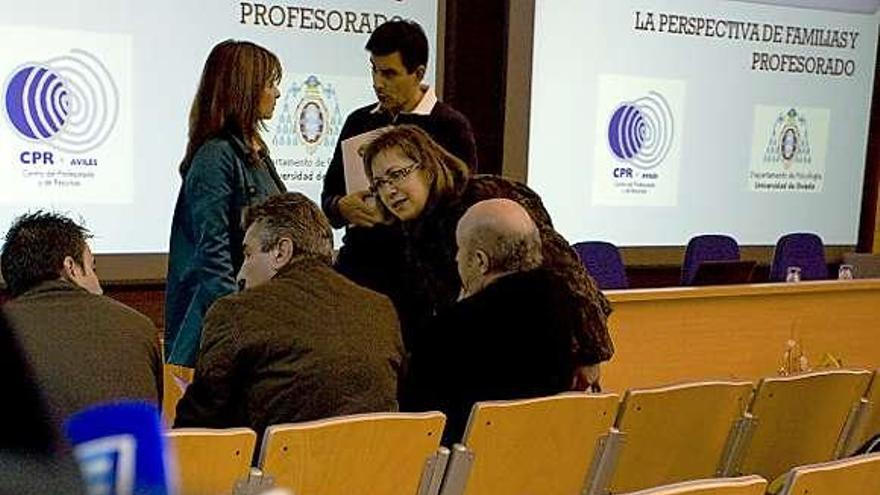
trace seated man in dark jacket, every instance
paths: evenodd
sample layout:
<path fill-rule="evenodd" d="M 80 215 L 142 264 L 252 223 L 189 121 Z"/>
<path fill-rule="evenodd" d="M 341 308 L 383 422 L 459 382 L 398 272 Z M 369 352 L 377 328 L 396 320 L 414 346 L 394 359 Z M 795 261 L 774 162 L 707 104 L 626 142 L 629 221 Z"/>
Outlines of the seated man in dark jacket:
<path fill-rule="evenodd" d="M 102 290 L 94 269 L 95 261 L 87 242 L 89 232 L 65 216 L 44 212 L 37 212 L 19 217 L 7 233 L 0 260 L 3 276 L 12 299 L 2 309 L 33 370 L 36 381 L 43 389 L 49 411 L 57 428 L 71 414 L 95 404 L 124 399 L 144 400 L 161 405 L 162 369 L 157 329 L 146 316 L 102 294 Z"/>
<path fill-rule="evenodd" d="M 415 339 L 409 376 L 404 391 L 405 408 L 414 410 L 439 409 L 448 416 L 444 439 L 445 444 L 460 441 L 472 406 L 477 401 L 534 397 L 554 394 L 570 389 L 574 365 L 571 353 L 571 340 L 580 323 L 576 301 L 568 291 L 564 282 L 540 267 L 542 263 L 540 234 L 528 214 L 518 203 L 505 199 L 493 199 L 474 204 L 461 219 L 456 232 L 458 270 L 462 281 L 461 297 L 458 303 L 447 311 L 437 315 L 426 329 Z"/>
<path fill-rule="evenodd" d="M 399 324 L 390 299 L 354 284 L 331 269 L 332 235 L 330 224 L 315 204 L 299 193 L 287 193 L 270 198 L 245 211 L 244 261 L 237 278 L 244 291 L 219 299 L 207 313 L 193 381 L 178 404 L 175 426 L 225 427 L 248 426 L 261 434 L 266 427 L 281 423 L 309 421 L 339 415 L 397 410 L 397 379 L 403 352 Z"/>

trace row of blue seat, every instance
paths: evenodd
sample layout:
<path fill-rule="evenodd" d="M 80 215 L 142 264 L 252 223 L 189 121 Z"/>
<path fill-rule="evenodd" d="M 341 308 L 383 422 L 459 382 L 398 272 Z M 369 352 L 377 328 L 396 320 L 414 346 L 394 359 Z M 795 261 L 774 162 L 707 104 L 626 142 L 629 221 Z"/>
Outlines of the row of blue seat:
<path fill-rule="evenodd" d="M 770 270 L 769 281 L 780 282 L 785 280 L 787 267 L 796 266 L 801 268 L 801 280 L 816 280 L 827 279 L 829 275 L 824 253 L 824 243 L 818 235 L 813 233 L 792 233 L 783 236 L 777 241 Z M 618 249 L 614 244 L 602 241 L 577 242 L 573 246 L 587 270 L 602 290 L 627 289 L 629 285 L 624 265 Z M 693 285 L 697 269 L 701 263 L 708 261 L 731 261 L 740 260 L 740 250 L 737 241 L 730 236 L 721 234 L 709 234 L 692 237 L 687 246 L 682 266 L 681 285 Z"/>

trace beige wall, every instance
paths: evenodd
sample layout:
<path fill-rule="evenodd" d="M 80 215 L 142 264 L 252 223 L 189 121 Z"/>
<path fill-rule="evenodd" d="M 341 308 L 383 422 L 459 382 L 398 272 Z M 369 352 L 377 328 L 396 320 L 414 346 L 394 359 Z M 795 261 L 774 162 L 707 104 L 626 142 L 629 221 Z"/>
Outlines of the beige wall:
<path fill-rule="evenodd" d="M 872 369 L 880 367 L 880 349 L 877 322 L 880 317 L 880 280 L 868 279 L 843 282 L 831 281 L 689 288 L 651 289 L 606 292 L 615 309 L 609 321 L 616 354 L 602 369 L 603 390 L 620 393 L 628 388 L 657 386 L 692 381 L 716 379 L 740 379 L 753 380 L 778 374 L 788 339 L 794 338 L 800 344 L 814 369 L 826 366 L 831 357 L 841 360 L 845 367 Z"/>

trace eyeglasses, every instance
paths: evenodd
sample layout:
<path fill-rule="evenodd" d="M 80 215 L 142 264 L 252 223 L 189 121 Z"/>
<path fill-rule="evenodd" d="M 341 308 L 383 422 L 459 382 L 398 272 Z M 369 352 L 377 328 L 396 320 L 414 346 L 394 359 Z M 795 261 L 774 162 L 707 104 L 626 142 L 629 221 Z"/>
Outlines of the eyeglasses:
<path fill-rule="evenodd" d="M 382 177 L 373 177 L 371 191 L 376 192 L 385 187 L 393 185 L 396 186 L 405 180 L 416 168 L 420 167 L 420 163 L 415 162 L 408 166 L 396 169 L 388 172 Z"/>

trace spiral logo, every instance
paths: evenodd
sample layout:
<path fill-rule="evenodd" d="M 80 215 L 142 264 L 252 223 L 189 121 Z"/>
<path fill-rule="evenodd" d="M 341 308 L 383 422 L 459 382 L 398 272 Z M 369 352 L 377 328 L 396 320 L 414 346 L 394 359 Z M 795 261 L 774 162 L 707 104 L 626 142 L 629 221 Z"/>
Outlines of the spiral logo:
<path fill-rule="evenodd" d="M 667 156 L 671 148 L 674 135 L 674 124 L 671 109 L 663 96 L 653 91 L 646 96 L 631 102 L 622 102 L 613 113 L 608 126 L 608 138 L 611 151 L 617 158 L 641 169 L 650 169 L 660 164 Z"/>
<path fill-rule="evenodd" d="M 27 63 L 14 70 L 5 87 L 5 107 L 8 120 L 21 136 L 27 139 L 43 142 L 63 151 L 72 152 L 87 152 L 103 144 L 109 136 L 116 123 L 119 111 L 118 90 L 112 77 L 102 62 L 92 54 L 83 50 L 75 49 L 68 54 L 40 63 Z"/>

